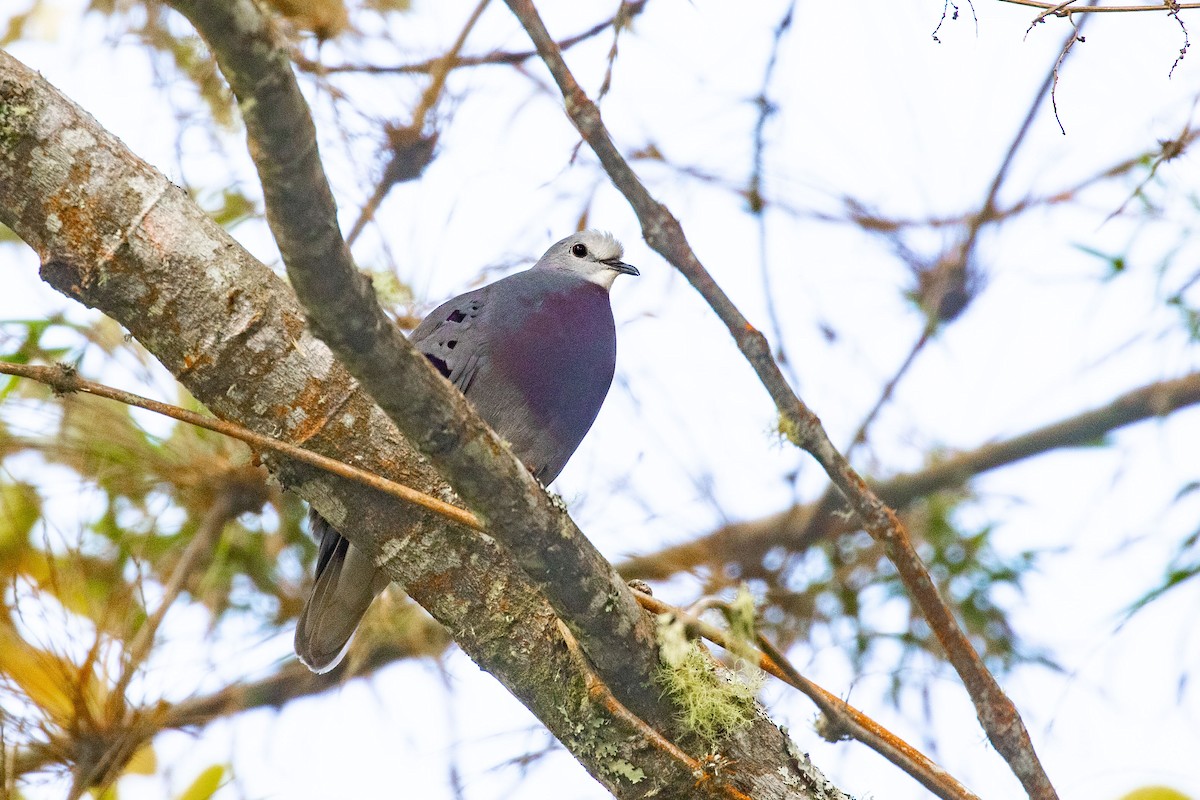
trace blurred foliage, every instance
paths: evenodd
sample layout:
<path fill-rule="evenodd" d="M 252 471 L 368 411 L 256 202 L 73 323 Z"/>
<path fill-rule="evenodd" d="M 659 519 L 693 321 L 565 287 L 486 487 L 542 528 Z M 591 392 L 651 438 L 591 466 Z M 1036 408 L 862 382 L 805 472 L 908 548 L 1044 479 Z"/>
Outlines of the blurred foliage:
<path fill-rule="evenodd" d="M 302 530 L 303 504 L 266 483 L 266 475 L 244 444 L 198 428 L 158 419 L 114 402 L 86 395 L 53 396 L 49 389 L 35 382 L 11 380 L 4 385 L 0 422 L 0 578 L 6 588 L 0 612 L 0 710 L 7 744 L 26 743 L 16 762 L 38 770 L 58 761 L 103 789 L 121 774 L 155 772 L 151 740 L 155 710 L 172 698 L 149 696 L 134 702 L 119 691 L 138 672 L 155 669 L 155 658 L 136 663 L 133 644 L 162 599 L 162 589 L 179 567 L 187 544 L 223 494 L 239 497 L 237 509 L 268 505 L 271 519 L 239 515 L 224 520 L 218 546 L 187 566 L 182 578 L 182 592 L 191 606 L 206 609 L 211 636 L 226 615 L 251 616 L 267 632 L 289 628 L 299 610 L 301 586 L 289 564 L 309 569 L 316 547 Z M 124 362 L 144 366 L 149 359 L 107 318 L 79 322 L 62 317 L 0 323 L 0 359 L 12 362 L 98 361 L 110 370 Z M 176 404 L 196 409 L 199 405 L 178 386 Z M 190 796 L 205 797 L 212 774 L 190 789 Z"/>
<path fill-rule="evenodd" d="M 711 572 L 704 591 L 724 592 L 744 580 L 762 600 L 760 615 L 763 632 L 785 648 L 798 641 L 838 641 L 857 671 L 886 669 L 891 676 L 891 698 L 899 703 L 901 690 L 921 689 L 921 681 L 934 682 L 943 663 L 940 644 L 909 597 L 882 547 L 863 530 L 822 541 L 799 553 L 773 548 L 758 562 L 736 561 Z M 932 494 L 904 510 L 903 519 L 940 592 L 954 610 L 970 640 L 991 670 L 1001 675 L 1024 663 L 1058 668 L 1047 655 L 1022 642 L 1008 623 L 1004 600 L 1020 594 L 1023 579 L 1036 567 L 1038 552 L 1024 551 L 1006 556 L 993 540 L 994 526 L 967 528 L 956 521 L 960 511 L 976 499 L 965 491 Z M 925 669 L 909 669 L 920 662 Z"/>
<path fill-rule="evenodd" d="M 232 229 L 242 222 L 262 214 L 256 203 L 241 192 L 232 188 L 226 188 L 219 193 L 217 205 L 200 199 L 200 204 L 214 221 L 227 230 Z"/>
<path fill-rule="evenodd" d="M 178 800 L 207 800 L 212 797 L 225 781 L 227 769 L 220 765 L 214 765 L 202 771 L 188 788 L 178 796 Z"/>
<path fill-rule="evenodd" d="M 1132 615 L 1169 592 L 1200 576 L 1200 526 L 1180 541 L 1167 566 L 1161 582 L 1150 589 L 1132 603 L 1127 613 Z M 1176 494 L 1175 502 L 1179 503 L 1186 499 L 1196 499 L 1200 494 L 1200 481 L 1191 481 Z"/>

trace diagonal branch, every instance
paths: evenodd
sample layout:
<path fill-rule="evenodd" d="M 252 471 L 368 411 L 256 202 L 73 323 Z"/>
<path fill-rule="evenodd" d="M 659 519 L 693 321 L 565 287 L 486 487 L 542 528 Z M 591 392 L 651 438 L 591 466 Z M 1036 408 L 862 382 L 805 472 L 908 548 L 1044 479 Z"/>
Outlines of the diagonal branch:
<path fill-rule="evenodd" d="M 652 679 L 657 660 L 653 627 L 617 574 L 491 430 L 475 415 L 467 402 L 406 339 L 378 305 L 369 280 L 357 271 L 337 228 L 335 204 L 319 158 L 313 124 L 289 64 L 287 46 L 252 0 L 215 3 L 198 0 L 173 0 L 174 7 L 188 17 L 211 48 L 242 109 L 251 152 L 263 186 L 267 217 L 294 287 L 315 334 L 324 341 L 399 428 L 450 481 L 456 492 L 511 552 L 568 625 L 605 680 L 633 710 L 659 725 L 669 720 Z"/>
<path fill-rule="evenodd" d="M 681 225 L 668 210 L 651 196 L 613 142 L 596 107 L 572 75 L 531 0 L 505 0 L 521 22 L 563 94 L 567 114 L 600 161 L 616 188 L 624 195 L 638 217 L 647 243 L 685 276 L 723 322 L 774 401 L 789 438 L 819 462 L 865 524 L 867 530 L 883 547 L 912 598 L 930 625 L 972 699 L 980 722 L 993 745 L 1005 758 L 1031 798 L 1050 800 L 1058 797 L 1040 763 L 1019 713 L 981 660 L 937 589 L 928 571 L 917 554 L 906 529 L 893 510 L 886 506 L 831 443 L 818 418 L 789 387 L 771 353 L 765 337 L 743 316 L 690 249 Z"/>
<path fill-rule="evenodd" d="M 423 492 L 452 500 L 453 494 L 304 325 L 303 313 L 291 288 L 228 237 L 188 196 L 145 163 L 36 74 L 0 50 L 0 219 L 40 255 L 42 277 L 59 291 L 118 320 L 216 414 L 403 481 Z M 619 797 L 643 796 L 647 788 L 633 784 L 628 771 L 613 770 L 614 759 L 643 771 L 661 798 L 690 798 L 695 779 L 674 759 L 645 743 L 640 731 L 589 698 L 585 677 L 558 635 L 558 617 L 508 551 L 491 539 L 364 487 L 290 460 L 270 459 L 278 479 L 344 523 L 343 531 L 368 554 L 388 553 L 385 569 L 446 628 L 470 658 L 496 677 L 558 737 L 605 788 Z M 737 784 L 752 787 L 751 796 L 799 797 L 816 770 L 768 719 L 758 718 L 723 746 L 723 752 L 741 763 Z"/>

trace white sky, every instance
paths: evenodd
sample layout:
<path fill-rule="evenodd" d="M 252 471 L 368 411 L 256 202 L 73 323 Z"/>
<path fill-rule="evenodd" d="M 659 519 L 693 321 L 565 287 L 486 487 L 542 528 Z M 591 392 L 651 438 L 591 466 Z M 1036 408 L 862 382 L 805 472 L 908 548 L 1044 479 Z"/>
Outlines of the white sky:
<path fill-rule="evenodd" d="M 1066 673 L 1026 666 L 1003 678 L 1062 797 L 1114 798 L 1139 785 L 1162 782 L 1200 798 L 1200 697 L 1188 677 L 1200 658 L 1194 581 L 1119 628 L 1120 610 L 1157 582 L 1176 543 L 1199 526 L 1200 501 L 1173 495 L 1197 474 L 1200 414 L 1190 411 L 1120 432 L 1110 447 L 1059 453 L 999 471 L 975 484 L 982 499 L 962 513 L 964 525 L 995 523 L 1005 552 L 1047 548 L 1022 597 L 1011 598 L 1013 627 L 1031 644 L 1049 649 Z M 1133 188 L 1127 181 L 1089 192 L 1078 206 L 1037 211 L 984 236 L 979 250 L 989 286 L 967 313 L 926 350 L 873 432 L 868 468 L 880 475 L 918 468 L 929 447 L 968 448 L 1093 407 L 1132 387 L 1195 370 L 1200 360 L 1161 298 L 1198 269 L 1192 229 L 1196 160 L 1191 154 L 1162 167 L 1164 218 L 1156 223 L 1103 222 Z M 836 211 L 843 193 L 904 218 L 960 213 L 978 204 L 1065 35 L 1066 23 L 1056 19 L 1025 35 L 1033 10 L 982 0 L 930 39 L 942 6 L 930 2 L 800 4 L 770 92 L 782 111 L 769 123 L 767 194 L 803 211 Z M 614 292 L 623 379 L 558 485 L 585 531 L 613 559 L 709 531 L 720 521 L 691 478 L 711 470 L 715 505 L 734 520 L 777 512 L 794 494 L 783 474 L 801 464 L 801 497 L 812 498 L 823 484 L 811 463 L 774 442 L 772 407 L 719 324 L 695 294 L 640 241 L 636 220 L 615 191 L 601 183 L 589 219 L 616 233 L 644 277 L 619 282 Z M 603 798 L 606 794 L 560 751 L 526 776 L 493 767 L 547 741 L 529 714 L 457 652 L 446 661 L 453 692 L 429 663 L 403 664 L 325 697 L 211 726 L 198 737 L 170 733 L 158 742 L 176 792 L 209 763 L 232 760 L 239 782 L 218 797 L 449 797 L 446 760 L 456 755 L 467 798 Z M 484 266 L 532 258 L 573 226 L 598 180 L 587 150 L 569 167 L 575 137 L 555 98 L 500 67 L 455 72 L 439 157 L 421 181 L 397 188 L 384 207 L 382 232 L 400 275 L 430 304 L 464 288 Z M 603 102 L 606 121 L 626 152 L 655 143 L 672 162 L 745 182 L 756 95 L 771 31 L 786 5 L 655 0 L 621 40 L 612 94 Z M 921 322 L 899 295 L 911 279 L 889 252 L 857 229 L 774 212 L 767 218 L 771 277 L 800 392 L 843 444 L 918 335 Z M 1057 190 L 1180 133 L 1200 92 L 1200 53 L 1193 53 L 1167 78 L 1183 35 L 1163 14 L 1124 14 L 1093 20 L 1061 75 L 1057 99 L 1066 137 L 1043 106 L 1000 201 Z M 12 47 L 152 164 L 179 180 L 173 122 L 135 41 L 101 42 L 102 22 L 76 25 L 78 2 L 62 0 L 58 40 Z M 1019 786 L 987 745 L 958 682 L 943 676 L 929 697 L 905 697 L 901 714 L 881 699 L 892 676 L 879 671 L 854 680 L 839 649 L 824 641 L 792 652 L 802 671 L 922 747 L 984 798 L 1020 798 Z M 767 330 L 755 224 L 731 194 L 642 162 L 637 169 L 681 221 L 697 253 L 752 321 Z M 805 701 L 769 683 L 763 700 L 836 783 L 857 796 L 918 799 L 924 791 L 860 745 L 824 745 L 808 728 L 814 709 Z M 180 611 L 158 679 L 178 690 L 216 663 L 224 675 L 252 674 L 291 652 L 289 636 L 215 654 L 192 649 L 204 634 L 204 615 Z M 423 2 L 397 32 L 411 61 L 437 54 L 454 38 L 471 4 Z M 356 143 L 353 163 L 339 153 L 328 119 L 322 130 L 328 166 L 348 227 L 373 175 L 374 140 Z M 11 289 L 0 295 L 0 319 L 64 305 L 38 281 L 31 254 L 0 249 Z M 422 82 L 398 78 L 344 85 L 369 91 L 368 114 L 402 120 Z M 489 8 L 465 50 L 527 49 L 528 43 L 500 2 Z M 610 14 L 616 3 L 542 4 L 552 34 L 569 35 Z M 570 52 L 567 59 L 593 95 L 603 75 L 608 35 Z M 1076 247 L 1131 254 L 1129 274 L 1101 284 L 1102 264 Z M 247 169 L 243 148 L 232 167 L 205 156 L 185 167 L 188 179 Z M 378 228 L 371 228 L 355 251 L 364 266 L 386 265 Z M 265 260 L 274 255 L 260 226 L 243 225 L 234 233 Z M 131 778 L 121 784 L 122 797 L 159 797 L 159 781 Z M 660 594 L 685 603 L 691 587 L 680 580 Z M 909 244 L 931 257 L 944 242 L 927 237 Z M 615 491 L 621 479 L 637 488 L 636 498 Z M 204 136 L 193 129 L 184 146 L 198 149 Z M 821 337 L 821 323 L 838 331 L 833 345 Z"/>

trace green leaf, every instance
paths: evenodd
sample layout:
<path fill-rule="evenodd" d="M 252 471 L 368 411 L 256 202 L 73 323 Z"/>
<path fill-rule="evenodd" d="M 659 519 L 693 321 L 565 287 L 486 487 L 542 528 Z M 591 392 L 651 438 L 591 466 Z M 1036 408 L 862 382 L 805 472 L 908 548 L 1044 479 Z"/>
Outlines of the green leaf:
<path fill-rule="evenodd" d="M 177 800 L 209 800 L 222 785 L 225 778 L 226 767 L 222 765 L 213 765 L 202 771 L 187 789 L 178 796 Z"/>
<path fill-rule="evenodd" d="M 34 486 L 23 483 L 9 483 L 0 486 L 0 565 L 4 564 L 12 554 L 24 551 L 28 544 L 29 533 L 40 518 L 42 512 L 41 499 Z"/>
<path fill-rule="evenodd" d="M 1192 800 L 1189 796 L 1182 793 L 1172 788 L 1164 786 L 1149 786 L 1136 789 L 1123 796 L 1120 800 Z"/>

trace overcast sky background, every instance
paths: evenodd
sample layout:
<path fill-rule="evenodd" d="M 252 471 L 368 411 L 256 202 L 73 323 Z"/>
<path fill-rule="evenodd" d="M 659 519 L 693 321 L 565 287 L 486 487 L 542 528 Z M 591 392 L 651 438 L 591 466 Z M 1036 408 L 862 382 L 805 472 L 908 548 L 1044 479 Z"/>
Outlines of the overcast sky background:
<path fill-rule="evenodd" d="M 718 322 L 686 283 L 642 243 L 632 211 L 600 178 L 586 147 L 571 165 L 576 137 L 540 64 L 530 61 L 528 81 L 498 67 L 453 72 L 438 158 L 420 181 L 397 187 L 355 250 L 364 267 L 393 266 L 427 308 L 470 285 L 484 267 L 516 267 L 571 230 L 594 189 L 589 220 L 621 237 L 643 277 L 616 283 L 620 377 L 593 431 L 556 484 L 584 530 L 612 560 L 707 532 L 723 520 L 763 517 L 824 487 L 813 463 L 776 441 L 772 405 Z M 812 212 L 838 213 L 843 193 L 907 219 L 961 213 L 978 205 L 1066 34 L 1067 22 L 1054 19 L 1026 34 L 1034 10 L 982 0 L 930 37 L 943 10 L 938 2 L 800 3 L 768 94 L 781 109 L 768 125 L 766 193 L 801 213 L 769 212 L 766 249 L 773 292 L 800 393 L 844 445 L 920 332 L 922 321 L 900 295 L 912 278 L 884 245 L 853 226 L 819 222 Z M 1062 452 L 998 471 L 976 482 L 981 498 L 961 513 L 963 525 L 996 523 L 1005 550 L 1047 549 L 1023 596 L 1008 598 L 1016 631 L 1057 658 L 1066 673 L 1026 666 L 1003 678 L 1062 797 L 1116 798 L 1136 786 L 1162 782 L 1200 798 L 1200 695 L 1187 676 L 1200 659 L 1195 580 L 1121 626 L 1122 609 L 1156 583 L 1180 538 L 1197 528 L 1200 499 L 1172 500 L 1186 481 L 1200 479 L 1200 412 L 1120 431 L 1108 447 Z M 1191 239 L 1198 160 L 1189 154 L 1161 168 L 1161 221 L 1105 220 L 1130 194 L 1129 180 L 1088 191 L 1080 204 L 1036 211 L 983 236 L 979 251 L 989 282 L 976 305 L 925 351 L 876 426 L 862 464 L 874 475 L 916 469 L 932 446 L 964 450 L 1098 405 L 1129 389 L 1196 369 L 1200 358 L 1160 299 L 1199 268 Z M 467 799 L 608 796 L 561 750 L 524 775 L 500 764 L 549 741 L 534 719 L 493 680 L 456 652 L 439 668 L 427 662 L 402 664 L 328 695 L 157 740 L 175 792 L 208 763 L 231 761 L 238 780 L 218 797 L 451 797 L 447 764 L 457 762 Z M 656 0 L 623 36 L 604 119 L 626 153 L 655 143 L 668 159 L 744 183 L 767 47 L 786 3 L 728 4 Z M 1184 130 L 1200 91 L 1200 53 L 1189 54 L 1168 78 L 1183 37 L 1176 21 L 1148 12 L 1096 18 L 1062 70 L 1057 99 L 1065 137 L 1047 104 L 1040 109 L 999 203 L 1068 186 Z M 243 145 L 229 162 L 204 154 L 206 132 L 194 127 L 180 139 L 190 159 L 180 172 L 175 121 L 138 42 L 104 36 L 109 24 L 93 15 L 80 24 L 79 2 L 60 0 L 43 42 L 25 40 L 10 48 L 166 174 L 219 188 L 228 173 L 254 188 Z M 988 746 L 958 681 L 941 677 L 928 697 L 906 697 L 899 712 L 882 699 L 892 675 L 881 671 L 854 678 L 834 640 L 795 647 L 791 655 L 804 673 L 914 742 L 985 799 L 1021 797 L 1018 785 Z M 641 161 L 638 173 L 681 221 L 698 255 L 751 321 L 769 332 L 756 223 L 732 193 Z M 176 608 L 169 618 L 167 647 L 149 678 L 183 695 L 214 684 L 213 675 L 252 677 L 291 653 L 290 633 L 247 647 L 232 621 L 217 653 L 200 646 L 208 619 L 197 609 Z M 927 796 L 918 786 L 859 744 L 825 745 L 809 729 L 814 710 L 806 700 L 768 682 L 762 699 L 838 786 L 858 796 L 901 799 Z M 367 121 L 342 116 L 354 141 L 347 159 L 323 98 L 316 99 L 326 160 L 348 229 L 373 180 L 378 151 Z M 409 62 L 440 54 L 453 40 L 473 4 L 420 2 L 395 28 Z M 68 305 L 38 280 L 32 252 L 6 246 L 0 318 L 24 318 Z M 344 82 L 378 119 L 405 118 L 424 82 L 404 77 Z M 502 3 L 493 3 L 464 51 L 527 50 L 529 43 Z M 541 3 L 551 33 L 567 36 L 613 13 L 615 2 Z M 603 77 L 608 34 L 568 52 L 568 62 L 593 96 Z M 263 225 L 246 224 L 233 233 L 264 261 L 278 261 Z M 1078 247 L 1132 254 L 1127 273 L 1103 283 L 1104 264 Z M 120 785 L 123 798 L 155 798 L 167 791 L 158 779 L 129 778 Z M 681 579 L 657 590 L 668 602 L 691 602 L 695 586 Z M 350 42 L 347 60 L 396 59 L 369 44 Z M 931 235 L 909 243 L 931 257 L 946 243 Z M 185 86 L 170 91 L 183 108 L 195 101 Z M 715 481 L 706 493 L 694 479 L 707 471 Z M 1182 14 L 1200 33 L 1200 12 Z"/>

